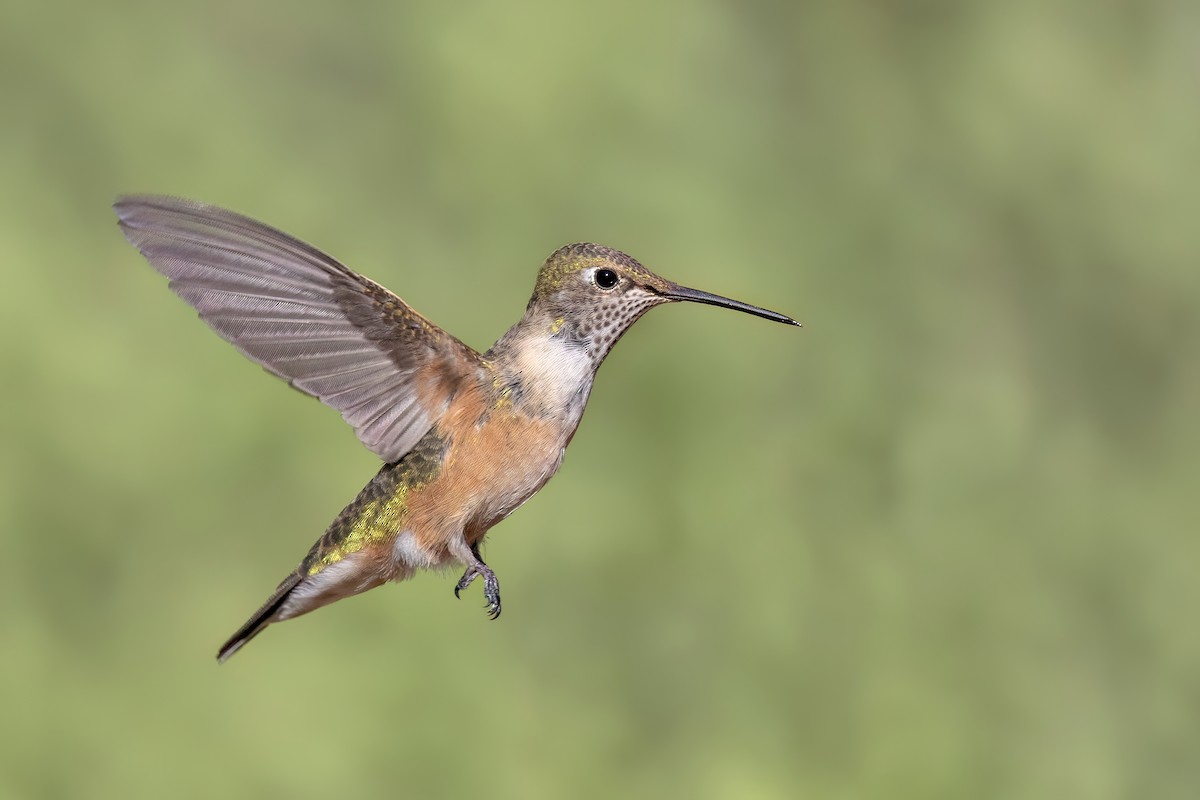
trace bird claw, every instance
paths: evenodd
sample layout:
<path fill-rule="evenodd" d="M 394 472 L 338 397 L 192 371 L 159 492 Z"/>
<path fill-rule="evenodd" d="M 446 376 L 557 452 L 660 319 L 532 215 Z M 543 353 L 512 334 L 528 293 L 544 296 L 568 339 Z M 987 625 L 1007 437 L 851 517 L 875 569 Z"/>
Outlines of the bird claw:
<path fill-rule="evenodd" d="M 484 592 L 486 603 L 484 607 L 490 619 L 495 620 L 500 616 L 501 608 L 498 581 L 494 572 L 484 564 L 468 566 L 463 575 L 455 586 L 454 591 L 456 598 L 460 598 L 461 592 L 469 587 L 476 577 L 482 575 L 484 579 Z"/>
<path fill-rule="evenodd" d="M 497 619 L 500 615 L 501 609 L 498 581 L 494 573 L 491 569 L 484 567 L 483 573 L 484 577 L 484 592 L 487 603 L 486 607 L 489 618 L 493 620 Z"/>
<path fill-rule="evenodd" d="M 475 566 L 468 567 L 454 588 L 455 597 L 459 598 L 461 592 L 469 587 L 479 573 Z"/>

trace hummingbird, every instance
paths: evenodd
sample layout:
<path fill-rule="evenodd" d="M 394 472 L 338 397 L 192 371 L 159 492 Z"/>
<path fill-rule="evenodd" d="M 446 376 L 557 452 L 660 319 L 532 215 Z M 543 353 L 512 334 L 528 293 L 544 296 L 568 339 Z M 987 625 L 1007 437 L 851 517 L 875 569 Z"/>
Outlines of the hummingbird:
<path fill-rule="evenodd" d="M 680 301 L 710 304 L 797 326 L 801 324 L 782 314 L 677 284 L 656 274 L 622 251 L 592 243 L 569 244 L 553 252 L 540 268 L 524 316 L 485 352 L 479 353 L 417 312 L 392 292 L 312 246 L 270 226 L 225 209 L 181 198 L 142 195 L 119 197 L 114 206 L 122 233 L 216 333 L 266 370 L 338 411 L 384 465 L 255 613 L 219 648 L 217 660 L 222 663 L 267 627 L 388 582 L 405 580 L 421 570 L 460 564 L 465 570 L 453 589 L 456 597 L 481 578 L 487 613 L 494 620 L 501 612 L 499 581 L 480 555 L 486 533 L 540 490 L 558 470 L 583 414 L 598 368 L 620 337 L 651 307 Z"/>

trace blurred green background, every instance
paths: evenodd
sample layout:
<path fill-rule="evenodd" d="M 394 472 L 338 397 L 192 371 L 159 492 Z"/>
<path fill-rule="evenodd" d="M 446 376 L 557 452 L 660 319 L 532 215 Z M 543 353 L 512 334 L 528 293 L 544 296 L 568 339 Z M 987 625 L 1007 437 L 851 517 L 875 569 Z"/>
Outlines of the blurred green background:
<path fill-rule="evenodd" d="M 373 797 L 614 798 L 1192 798 L 1200 791 L 1200 458 L 1200 57 L 1200 5 L 1182 2 L 546 2 L 6 4 L 0 15 L 0 262 L 0 368 L 5 386 L 0 474 L 0 796 L 7 798 Z M 455 603 L 451 575 L 422 575 L 274 628 L 221 669 L 215 648 L 258 605 L 378 466 L 336 414 L 271 379 L 211 333 L 120 237 L 108 204 L 126 191 L 162 191 L 226 205 L 296 233 L 378 280 L 472 345 L 483 349 L 520 315 L 543 257 L 565 241 L 601 240 L 679 281 L 796 315 L 803 331 L 705 307 L 654 311 L 614 351 L 559 479 L 491 535 L 487 555 L 504 584 L 505 616 L 488 623 L 478 588 Z"/>

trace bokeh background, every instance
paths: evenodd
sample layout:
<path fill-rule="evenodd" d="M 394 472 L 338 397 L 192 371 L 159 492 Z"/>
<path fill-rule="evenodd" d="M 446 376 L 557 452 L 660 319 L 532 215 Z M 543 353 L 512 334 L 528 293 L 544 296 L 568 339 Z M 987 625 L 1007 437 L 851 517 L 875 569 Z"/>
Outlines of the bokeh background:
<path fill-rule="evenodd" d="M 0 473 L 0 796 L 8 798 L 372 797 L 611 798 L 1192 798 L 1200 791 L 1200 458 L 1200 48 L 1200 5 L 1183 2 L 556 2 L 24 3 L 0 10 L 0 371 L 4 381 Z M 478 589 L 455 603 L 451 575 L 423 575 L 274 628 L 220 669 L 215 648 L 262 600 L 378 466 L 335 414 L 273 380 L 209 332 L 120 237 L 108 204 L 122 191 L 170 192 L 232 207 L 296 233 L 385 284 L 469 343 L 483 349 L 520 315 L 542 258 L 568 240 L 605 241 L 679 281 L 778 309 L 805 321 L 801 331 L 706 307 L 655 310 L 614 351 L 560 477 L 491 535 L 487 555 L 503 583 L 504 618 L 487 622 Z"/>

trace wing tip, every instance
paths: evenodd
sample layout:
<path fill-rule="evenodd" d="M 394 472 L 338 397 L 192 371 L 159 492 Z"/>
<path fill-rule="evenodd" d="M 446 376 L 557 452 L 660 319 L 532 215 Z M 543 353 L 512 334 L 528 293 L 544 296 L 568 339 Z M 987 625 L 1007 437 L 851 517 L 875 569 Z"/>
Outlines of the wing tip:
<path fill-rule="evenodd" d="M 111 207 L 118 217 L 118 223 L 125 227 L 134 225 L 139 212 L 160 211 L 179 213 L 193 213 L 214 207 L 208 204 L 182 197 L 150 193 L 129 193 L 116 196 Z"/>

